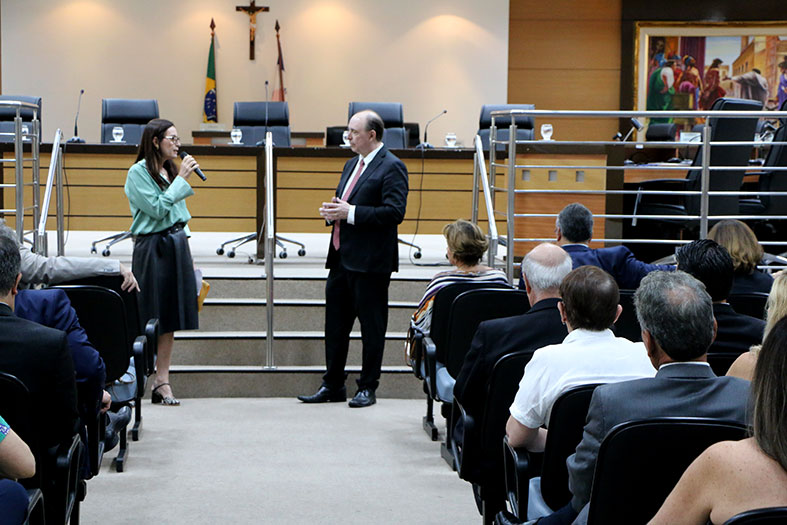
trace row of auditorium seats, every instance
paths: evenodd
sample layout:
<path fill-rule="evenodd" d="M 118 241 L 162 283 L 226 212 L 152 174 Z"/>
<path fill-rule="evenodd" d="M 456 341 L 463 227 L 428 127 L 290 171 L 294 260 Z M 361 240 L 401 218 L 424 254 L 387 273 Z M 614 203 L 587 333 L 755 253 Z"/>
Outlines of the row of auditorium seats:
<path fill-rule="evenodd" d="M 507 502 L 519 517 L 531 519 L 562 507 L 570 501 L 566 460 L 580 442 L 591 396 L 596 385 L 587 385 L 571 389 L 559 397 L 551 412 L 549 431 L 544 454 L 534 454 L 509 446 L 505 438 L 506 421 L 524 369 L 532 356 L 532 351 L 513 352 L 499 358 L 490 374 L 482 413 L 470 414 L 452 394 L 453 387 L 478 325 L 485 320 L 519 315 L 529 308 L 526 293 L 501 285 L 493 288 L 484 283 L 459 283 L 445 286 L 437 292 L 433 303 L 431 328 L 428 333 L 419 332 L 412 323 L 415 345 L 413 367 L 416 377 L 422 380 L 427 399 L 427 412 L 423 419 L 424 429 L 434 442 L 440 437 L 434 418 L 434 403 L 438 402 L 447 425 L 440 453 L 461 478 L 471 483 L 479 511 L 488 524 Z M 615 523 L 621 514 L 631 518 L 630 523 L 644 523 L 653 516 L 688 464 L 711 443 L 727 439 L 743 439 L 747 430 L 737 423 L 709 420 L 666 418 L 633 422 L 609 435 L 602 446 L 591 498 L 589 523 Z M 636 341 L 640 340 L 640 329 L 632 308 L 633 290 L 620 290 L 624 314 L 615 323 L 616 334 Z M 730 295 L 729 301 L 736 310 L 762 319 L 768 294 Z M 731 362 L 730 356 L 709 354 L 708 359 L 717 374 L 724 375 Z M 654 452 L 646 456 L 631 451 L 644 449 Z M 631 479 L 642 480 L 633 485 Z"/>
<path fill-rule="evenodd" d="M 121 290 L 122 276 L 100 276 L 51 287 L 61 289 L 66 293 L 89 340 L 102 358 L 106 371 L 106 389 L 112 392 L 111 413 L 127 406 L 134 411 L 133 423 L 119 429 L 119 442 L 117 455 L 112 460 L 117 472 L 123 472 L 127 462 L 129 432 L 133 441 L 139 440 L 142 433 L 142 398 L 148 377 L 153 374 L 159 333 L 158 319 L 144 320 L 139 315 L 136 292 L 126 292 Z M 31 395 L 23 382 L 13 375 L 0 371 L 0 414 L 29 446 L 36 460 L 36 475 L 32 478 L 19 481 L 29 490 L 30 502 L 27 522 L 36 525 L 62 525 L 79 523 L 80 503 L 87 495 L 87 484 L 82 467 L 86 453 L 91 477 L 99 474 L 105 447 L 105 419 L 102 414 L 97 414 L 95 420 L 88 421 L 84 430 L 86 446 L 78 433 L 55 449 L 48 449 L 41 445 L 42 440 L 36 420 L 41 417 L 41 412 L 32 406 Z M 113 388 L 132 366 L 132 359 L 137 381 L 126 388 Z M 78 383 L 78 399 L 90 399 L 90 395 L 81 396 Z"/>

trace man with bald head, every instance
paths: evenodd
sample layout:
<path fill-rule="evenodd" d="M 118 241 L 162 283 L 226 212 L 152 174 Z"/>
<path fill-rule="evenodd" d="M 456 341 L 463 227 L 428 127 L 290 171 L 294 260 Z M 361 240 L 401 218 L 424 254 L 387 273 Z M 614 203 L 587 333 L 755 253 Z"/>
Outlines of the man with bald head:
<path fill-rule="evenodd" d="M 398 270 L 398 226 L 404 218 L 408 191 L 408 175 L 405 165 L 385 147 L 382 141 L 384 123 L 377 113 L 367 110 L 352 115 L 348 124 L 349 145 L 356 155 L 345 164 L 335 195 L 331 201 L 322 203 L 320 214 L 332 228 L 326 267 L 330 270 L 326 284 L 325 346 L 327 369 L 319 389 L 314 395 L 298 397 L 305 403 L 339 402 L 346 400 L 345 371 L 351 329 L 356 318 L 360 321 L 362 338 L 362 367 L 356 395 L 349 402 L 349 407 L 368 407 L 376 402 L 375 392 L 379 382 L 388 316 L 388 290 L 391 272 Z"/>

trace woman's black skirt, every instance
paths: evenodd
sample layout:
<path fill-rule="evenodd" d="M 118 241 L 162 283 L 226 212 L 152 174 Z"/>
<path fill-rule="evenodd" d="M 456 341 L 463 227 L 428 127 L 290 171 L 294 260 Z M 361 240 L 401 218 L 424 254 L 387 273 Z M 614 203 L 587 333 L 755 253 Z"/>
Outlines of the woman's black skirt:
<path fill-rule="evenodd" d="M 142 318 L 146 321 L 153 318 L 159 318 L 161 334 L 182 330 L 198 329 L 197 293 L 193 262 L 186 234 L 180 224 L 161 232 L 136 236 L 133 249 L 132 270 L 140 285 L 139 307 Z"/>

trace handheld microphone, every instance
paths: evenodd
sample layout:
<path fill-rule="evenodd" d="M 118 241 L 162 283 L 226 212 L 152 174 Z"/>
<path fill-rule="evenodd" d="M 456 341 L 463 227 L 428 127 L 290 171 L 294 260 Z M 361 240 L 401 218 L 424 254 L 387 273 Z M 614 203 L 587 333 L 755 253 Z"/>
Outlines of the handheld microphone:
<path fill-rule="evenodd" d="M 74 136 L 66 142 L 71 143 L 85 143 L 85 141 L 78 136 L 78 120 L 80 112 L 81 106 L 81 100 L 84 93 L 84 89 L 81 89 L 78 99 L 78 106 L 75 118 L 74 131 Z"/>
<path fill-rule="evenodd" d="M 206 177 L 200 168 L 195 168 L 194 172 L 201 180 L 206 181 Z M 189 154 L 183 150 L 180 150 L 178 154 L 178 156 L 182 159 L 184 158 Z"/>
<path fill-rule="evenodd" d="M 432 149 L 435 147 L 429 144 L 427 139 L 428 135 L 428 128 L 431 123 L 446 113 L 447 113 L 447 109 L 444 109 L 437 115 L 428 121 L 425 126 L 424 133 L 424 142 L 418 145 L 416 149 Z"/>

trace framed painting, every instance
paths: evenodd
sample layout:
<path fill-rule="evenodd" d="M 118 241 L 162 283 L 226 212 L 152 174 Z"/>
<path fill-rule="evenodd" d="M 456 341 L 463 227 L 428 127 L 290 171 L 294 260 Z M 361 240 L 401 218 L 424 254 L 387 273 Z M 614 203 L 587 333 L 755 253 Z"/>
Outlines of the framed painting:
<path fill-rule="evenodd" d="M 787 21 L 772 22 L 743 22 L 709 23 L 681 22 L 676 23 L 656 22 L 636 22 L 634 65 L 634 110 L 685 110 L 708 109 L 716 98 L 724 96 L 760 100 L 766 110 L 777 110 L 787 99 Z"/>

